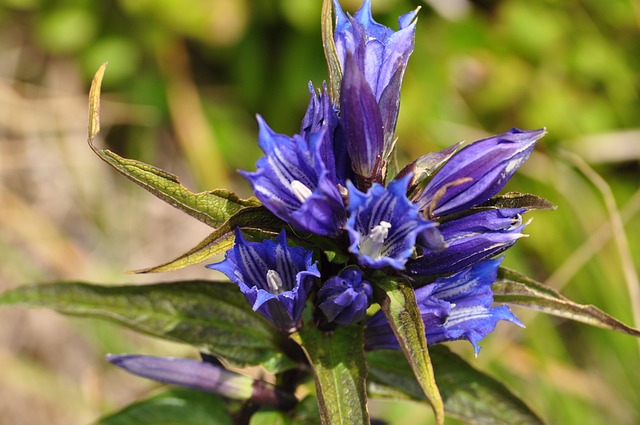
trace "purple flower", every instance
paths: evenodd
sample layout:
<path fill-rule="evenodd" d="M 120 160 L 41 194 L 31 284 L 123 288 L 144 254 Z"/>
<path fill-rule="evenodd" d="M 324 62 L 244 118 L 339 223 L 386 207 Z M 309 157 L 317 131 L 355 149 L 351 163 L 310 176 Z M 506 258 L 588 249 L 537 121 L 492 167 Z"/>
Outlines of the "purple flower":
<path fill-rule="evenodd" d="M 289 331 L 299 327 L 301 315 L 314 279 L 321 277 L 316 263 L 312 263 L 312 252 L 300 247 L 290 247 L 287 243 L 284 230 L 277 236 L 277 241 L 265 240 L 261 243 L 246 241 L 240 230 L 236 228 L 236 237 L 234 247 L 226 253 L 225 260 L 218 263 L 207 265 L 208 268 L 222 272 L 232 281 L 237 284 L 254 310 L 269 319 L 282 331 Z"/>
<path fill-rule="evenodd" d="M 517 239 L 523 237 L 522 230 L 529 223 L 523 223 L 521 215 L 526 209 L 513 208 L 515 209 L 493 209 L 479 212 L 457 219 L 441 223 L 438 228 L 447 245 L 446 249 L 440 251 L 426 250 L 418 258 L 410 260 L 407 264 L 407 270 L 411 275 L 423 276 L 453 273 L 463 268 L 499 254 L 513 245 Z"/>
<path fill-rule="evenodd" d="M 383 182 L 382 172 L 384 159 L 383 157 L 385 148 L 384 129 L 381 112 L 375 98 L 362 73 L 357 67 L 352 56 L 348 53 L 342 84 L 340 101 L 341 119 L 341 130 L 338 134 L 339 140 L 343 140 L 352 161 L 352 168 L 355 173 L 369 181 Z"/>
<path fill-rule="evenodd" d="M 327 156 L 327 139 L 324 135 L 331 129 L 309 119 L 310 125 L 304 129 L 305 137 L 294 134 L 293 138 L 273 132 L 262 119 L 258 117 L 260 129 L 259 136 L 259 143 L 266 156 L 258 160 L 257 165 L 258 170 L 254 172 L 241 172 L 251 185 L 257 198 L 275 215 L 299 230 L 326 236 L 336 236 L 346 221 L 346 214 L 341 195 L 323 160 L 322 155 Z M 317 126 L 319 132 L 310 132 Z M 316 101 L 312 97 L 311 104 Z"/>
<path fill-rule="evenodd" d="M 399 18 L 399 28 L 397 32 L 374 21 L 371 15 L 371 0 L 365 0 L 353 17 L 344 13 L 337 0 L 334 0 L 336 19 L 336 26 L 334 36 L 337 53 L 343 70 L 340 105 L 347 148 L 353 161 L 354 172 L 370 181 L 382 182 L 384 166 L 393 147 L 395 128 L 398 116 L 401 84 L 409 57 L 413 50 L 417 9 Z"/>
<path fill-rule="evenodd" d="M 525 327 L 511 312 L 507 306 L 490 307 L 493 301 L 492 283 L 496 280 L 498 268 L 503 258 L 498 258 L 479 263 L 450 276 L 437 279 L 432 284 L 416 289 L 415 294 L 418 307 L 425 325 L 426 338 L 428 344 L 464 339 L 471 342 L 477 355 L 480 349 L 478 342 L 494 330 L 498 320 L 508 321 L 520 326 Z M 382 312 L 378 312 L 367 322 L 366 337 L 366 349 L 381 349 L 386 348 L 397 349 L 399 345 L 393 332 Z"/>
<path fill-rule="evenodd" d="M 292 395 L 284 392 L 263 381 L 258 381 L 229 371 L 219 366 L 205 362 L 187 359 L 138 355 L 107 355 L 107 361 L 135 375 L 165 383 L 217 394 L 234 400 L 251 400 L 257 403 L 285 409 L 291 408 L 298 402 Z"/>
<path fill-rule="evenodd" d="M 417 238 L 424 234 L 431 234 L 437 231 L 433 222 L 423 219 L 416 206 L 409 201 L 405 195 L 411 174 L 404 178 L 392 181 L 387 188 L 375 183 L 365 195 L 348 182 L 350 215 L 346 225 L 351 243 L 349 251 L 357 256 L 357 260 L 360 265 L 377 269 L 388 266 L 398 269 L 404 269 L 406 260 L 413 254 Z M 428 240 L 434 238 L 428 237 L 423 240 Z"/>
<path fill-rule="evenodd" d="M 316 91 L 311 83 L 309 83 L 310 100 L 304 117 L 301 126 L 300 135 L 307 140 L 310 140 L 314 134 L 322 133 L 322 137 L 318 143 L 318 147 L 319 155 L 327 171 L 327 176 L 331 182 L 338 183 L 344 185 L 349 176 L 350 165 L 347 150 L 344 143 L 338 143 L 334 135 L 338 122 L 338 112 L 332 103 L 327 90 L 326 84 L 323 84 L 322 90 Z"/>
<path fill-rule="evenodd" d="M 362 271 L 354 267 L 349 267 L 342 270 L 338 276 L 333 276 L 326 281 L 318 293 L 318 305 L 325 315 L 329 322 L 333 322 L 344 326 L 361 321 L 365 318 L 367 308 L 370 306 L 373 293 L 372 286 L 368 281 L 364 280 Z"/>
<path fill-rule="evenodd" d="M 437 217 L 452 213 L 458 212 L 483 203 L 499 192 L 509 179 L 523 162 L 527 159 L 534 148 L 537 140 L 544 136 L 546 130 L 542 129 L 529 131 L 524 131 L 515 128 L 506 133 L 478 141 L 463 148 L 450 158 L 435 175 L 416 200 L 421 210 L 425 211 L 429 216 Z"/>
<path fill-rule="evenodd" d="M 107 355 L 106 359 L 111 363 L 124 369 L 133 374 L 161 382 L 218 394 L 232 399 L 245 400 L 251 398 L 253 380 L 229 371 L 221 367 L 209 363 L 188 359 L 134 355 Z"/>

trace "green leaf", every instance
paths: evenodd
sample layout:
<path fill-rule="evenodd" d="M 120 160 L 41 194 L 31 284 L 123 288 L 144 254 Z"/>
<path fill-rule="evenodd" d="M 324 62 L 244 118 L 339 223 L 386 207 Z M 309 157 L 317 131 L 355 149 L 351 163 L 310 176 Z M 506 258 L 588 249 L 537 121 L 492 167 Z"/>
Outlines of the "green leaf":
<path fill-rule="evenodd" d="M 433 409 L 437 425 L 442 425 L 444 421 L 444 410 L 441 396 L 436 383 L 427 345 L 424 326 L 419 310 L 417 306 L 413 289 L 405 282 L 384 276 L 372 281 L 374 285 L 374 295 L 389 322 L 410 365 L 422 389 Z"/>
<path fill-rule="evenodd" d="M 0 294 L 0 305 L 19 305 L 48 307 L 64 314 L 105 319 L 146 334 L 195 346 L 200 350 L 221 357 L 237 365 L 257 365 L 268 361 L 274 371 L 286 369 L 292 362 L 281 353 L 279 336 L 269 322 L 257 313 L 253 312 L 236 285 L 225 282 L 199 281 L 178 282 L 132 286 L 104 286 L 81 283 L 56 283 L 44 285 L 22 287 Z"/>
<path fill-rule="evenodd" d="M 339 102 L 342 77 L 342 68 L 340 64 L 334 40 L 332 0 L 324 0 L 322 5 L 321 20 L 322 39 L 324 52 L 328 67 L 330 86 L 330 96 L 333 103 L 336 104 Z"/>
<path fill-rule="evenodd" d="M 89 126 L 88 143 L 92 150 L 103 160 L 121 174 L 162 200 L 201 221 L 213 227 L 218 227 L 243 208 L 260 206 L 260 202 L 255 199 L 242 200 L 229 191 L 220 189 L 205 192 L 193 193 L 180 184 L 178 177 L 146 163 L 121 157 L 110 150 L 97 149 L 93 142 L 100 128 L 99 114 L 100 102 L 100 88 L 106 67 L 106 62 L 96 74 L 93 80 L 90 92 L 89 113 Z"/>
<path fill-rule="evenodd" d="M 431 346 L 431 358 L 447 415 L 458 418 L 470 424 L 521 425 L 539 425 L 544 423 L 527 405 L 500 382 L 474 368 L 461 358 L 444 346 Z M 381 350 L 367 353 L 367 359 L 369 366 L 369 392 L 372 397 L 376 397 L 425 401 L 424 395 L 411 369 L 400 352 L 391 350 Z"/>
<path fill-rule="evenodd" d="M 578 304 L 568 299 L 553 289 L 512 270 L 500 267 L 497 280 L 493 285 L 494 298 L 496 302 L 521 306 L 602 328 L 628 334 L 640 338 L 640 330 L 628 326 L 592 305 L 584 305 Z"/>
<path fill-rule="evenodd" d="M 292 421 L 290 417 L 284 412 L 278 411 L 269 410 L 265 411 L 259 411 L 253 414 L 249 422 L 249 425 L 291 425 Z"/>
<path fill-rule="evenodd" d="M 527 210 L 554 210 L 558 207 L 546 199 L 537 195 L 517 192 L 508 192 L 508 193 L 491 198 L 490 200 L 472 209 L 519 208 L 523 208 Z"/>
<path fill-rule="evenodd" d="M 226 410 L 226 402 L 218 396 L 194 390 L 180 389 L 172 389 L 142 401 L 136 402 L 115 413 L 99 419 L 94 425 L 210 425 L 233 425 L 233 421 Z"/>
<path fill-rule="evenodd" d="M 239 211 L 192 249 L 176 258 L 160 265 L 134 271 L 138 273 L 167 272 L 180 269 L 190 265 L 199 263 L 226 251 L 232 247 L 235 238 L 234 231 L 236 227 L 240 227 L 244 232 L 255 236 L 260 234 L 263 238 L 275 234 L 285 226 L 287 225 L 263 207 L 250 207 Z"/>
<path fill-rule="evenodd" d="M 308 395 L 298 403 L 293 413 L 293 425 L 320 425 L 321 422 L 318 405 L 316 397 L 312 395 Z"/>
<path fill-rule="evenodd" d="M 362 325 L 352 325 L 345 327 L 340 327 L 331 332 L 324 332 L 308 325 L 300 331 L 298 340 L 305 351 L 313 370 L 315 380 L 319 411 L 322 424 L 369 424 L 365 384 L 366 378 L 366 365 L 364 353 L 364 333 Z"/>

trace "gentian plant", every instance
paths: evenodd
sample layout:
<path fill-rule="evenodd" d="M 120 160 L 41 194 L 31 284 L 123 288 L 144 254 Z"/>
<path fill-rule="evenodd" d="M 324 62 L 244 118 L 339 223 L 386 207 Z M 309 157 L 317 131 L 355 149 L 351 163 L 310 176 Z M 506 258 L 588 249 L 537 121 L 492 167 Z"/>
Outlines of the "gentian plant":
<path fill-rule="evenodd" d="M 530 210 L 555 208 L 550 202 L 533 194 L 499 192 L 531 153 L 546 130 L 511 130 L 489 138 L 423 155 L 400 170 L 392 167 L 403 75 L 413 50 L 418 9 L 401 16 L 397 32 L 373 20 L 368 0 L 352 15 L 343 11 L 337 1 L 324 1 L 322 14 L 323 42 L 330 78 L 317 89 L 309 84 L 310 100 L 297 135 L 279 134 L 258 117 L 258 143 L 264 153 L 253 170 L 240 171 L 255 193 L 255 198 L 243 199 L 224 189 L 192 194 L 176 177 L 150 165 L 95 147 L 103 66 L 96 75 L 90 93 L 89 146 L 114 169 L 168 203 L 212 227 L 212 233 L 190 251 L 169 262 L 139 272 L 160 272 L 208 261 L 207 267 L 225 274 L 229 281 L 186 281 L 137 286 L 103 286 L 81 283 L 58 283 L 20 288 L 0 295 L 0 303 L 51 307 L 65 314 L 105 318 L 144 333 L 193 346 L 201 358 L 181 359 L 110 353 L 106 360 L 136 375 L 185 388 L 191 392 L 171 393 L 181 401 L 165 414 L 191 419 L 203 401 L 193 396 L 194 390 L 209 393 L 204 403 L 215 412 L 210 423 L 369 424 L 369 398 L 397 398 L 429 403 L 438 425 L 449 415 L 469 423 L 538 424 L 543 422 L 534 410 L 494 379 L 477 370 L 442 344 L 467 339 L 477 357 L 482 341 L 498 326 L 524 326 L 508 306 L 521 306 L 636 336 L 640 333 L 595 308 L 574 303 L 553 290 L 501 265 L 505 252 L 521 237 L 528 222 L 524 217 Z M 102 419 L 97 424 L 133 423 L 143 409 L 152 407 L 160 419 L 167 407 L 152 397 Z M 224 254 L 224 260 L 210 263 L 215 254 Z"/>

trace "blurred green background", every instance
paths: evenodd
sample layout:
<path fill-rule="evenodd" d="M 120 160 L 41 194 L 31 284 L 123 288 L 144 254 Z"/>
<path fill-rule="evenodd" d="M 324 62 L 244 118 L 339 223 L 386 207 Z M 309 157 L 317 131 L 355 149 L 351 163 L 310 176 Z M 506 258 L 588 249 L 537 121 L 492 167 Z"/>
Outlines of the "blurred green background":
<path fill-rule="evenodd" d="M 296 133 L 308 100 L 307 81 L 320 85 L 326 74 L 320 38 L 320 0 L 3 0 L 0 7 L 0 288 L 61 279 L 113 283 L 212 277 L 212 273 L 198 266 L 160 276 L 125 275 L 123 271 L 155 265 L 188 250 L 207 234 L 207 227 L 172 209 L 111 171 L 86 147 L 87 93 L 92 75 L 103 61 L 109 61 L 103 92 L 101 143 L 121 154 L 157 165 L 178 175 L 194 191 L 226 186 L 247 197 L 250 188 L 234 171 L 239 168 L 252 170 L 259 155 L 254 114 L 260 113 L 277 132 Z M 420 5 L 415 50 L 406 73 L 398 130 L 399 163 L 461 140 L 470 141 L 514 127 L 529 129 L 546 126 L 549 133 L 506 189 L 541 194 L 559 206 L 558 211 L 534 213 L 529 235 L 508 252 L 505 264 L 557 288 L 576 301 L 597 306 L 633 326 L 633 308 L 640 304 L 634 284 L 640 265 L 640 0 L 373 0 L 375 19 L 395 28 L 397 16 Z M 191 349 L 142 337 L 101 322 L 66 318 L 47 311 L 8 309 L 0 311 L 0 424 L 84 424 L 154 390 L 159 385 L 123 374 L 102 360 L 106 352 L 135 352 L 160 355 L 195 355 Z M 450 345 L 478 367 L 502 378 L 552 424 L 640 424 L 640 345 L 633 338 L 516 309 L 527 329 L 504 325 L 484 341 L 481 355 L 475 360 L 469 343 Z M 430 410 L 410 403 L 372 402 L 371 413 L 394 424 L 431 424 Z M 606 190 L 581 172 L 563 151 L 576 153 L 607 181 L 617 208 L 606 207 Z M 625 225 L 624 233 L 610 223 L 617 213 Z M 344 0 L 344 9 L 354 11 L 361 2 Z"/>

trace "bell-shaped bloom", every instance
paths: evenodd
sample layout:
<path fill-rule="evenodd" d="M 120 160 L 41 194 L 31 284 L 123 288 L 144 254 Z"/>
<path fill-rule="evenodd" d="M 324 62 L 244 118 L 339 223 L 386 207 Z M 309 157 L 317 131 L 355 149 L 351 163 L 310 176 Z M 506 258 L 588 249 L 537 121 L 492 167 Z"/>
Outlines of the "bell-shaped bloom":
<path fill-rule="evenodd" d="M 284 230 L 278 235 L 277 241 L 249 242 L 245 240 L 240 230 L 236 228 L 236 235 L 234 247 L 227 251 L 223 262 L 207 265 L 207 267 L 224 273 L 232 282 L 236 283 L 254 310 L 273 322 L 281 331 L 289 331 L 299 327 L 301 315 L 315 278 L 321 277 L 316 264 L 312 259 L 312 252 L 301 247 L 290 247 L 287 243 Z"/>
<path fill-rule="evenodd" d="M 396 269 L 404 269 L 406 260 L 413 254 L 417 238 L 424 233 L 431 234 L 437 231 L 433 222 L 424 219 L 418 210 L 417 206 L 411 203 L 406 196 L 407 185 L 412 175 L 408 175 L 403 178 L 389 183 L 388 189 L 376 183 L 365 193 L 361 192 L 348 181 L 349 199 L 348 209 L 350 213 L 346 228 L 348 232 L 351 244 L 349 248 L 350 252 L 356 255 L 358 263 L 362 266 L 378 269 L 386 266 L 390 266 Z M 424 240 L 434 239 L 430 237 Z"/>
<path fill-rule="evenodd" d="M 321 90 L 316 91 L 310 81 L 309 86 L 310 100 L 304 117 L 301 126 L 300 135 L 307 140 L 310 140 L 314 134 L 322 134 L 322 138 L 319 140 L 318 145 L 319 156 L 327 171 L 327 175 L 330 181 L 344 185 L 346 181 L 350 176 L 349 171 L 351 169 L 346 146 L 344 143 L 338 143 L 334 135 L 338 122 L 338 112 L 336 108 L 332 103 L 325 83 Z"/>
<path fill-rule="evenodd" d="M 205 362 L 189 359 L 135 355 L 107 355 L 107 361 L 135 375 L 154 380 L 160 382 L 217 394 L 235 400 L 250 400 L 256 403 L 284 409 L 291 408 L 298 402 L 293 395 L 282 391 L 263 381 L 259 381 L 228 371 L 222 367 Z"/>
<path fill-rule="evenodd" d="M 410 275 L 425 276 L 453 273 L 473 264 L 494 256 L 504 251 L 513 245 L 519 238 L 523 237 L 522 231 L 528 223 L 523 223 L 521 214 L 527 210 L 519 208 L 511 209 L 493 209 L 479 212 L 457 219 L 441 223 L 438 228 L 447 245 L 446 249 L 438 251 L 425 249 L 423 255 L 409 261 L 406 267 Z"/>
<path fill-rule="evenodd" d="M 348 54 L 347 56 L 340 97 L 341 127 L 338 133 L 338 140 L 343 140 L 352 161 L 352 169 L 358 175 L 369 181 L 382 182 L 382 173 L 385 147 L 384 128 L 381 112 L 374 96 L 363 74 L 356 66 L 352 55 Z"/>
<path fill-rule="evenodd" d="M 515 128 L 506 133 L 472 143 L 459 151 L 449 159 L 435 175 L 416 200 L 421 209 L 434 217 L 440 217 L 452 213 L 459 212 L 483 203 L 499 192 L 509 179 L 523 162 L 528 158 L 535 146 L 536 141 L 545 135 L 546 130 L 542 129 L 529 131 L 524 131 Z"/>
<path fill-rule="evenodd" d="M 398 21 L 400 30 L 395 31 L 374 21 L 371 12 L 371 0 L 365 0 L 359 10 L 352 17 L 344 13 L 338 1 L 334 0 L 336 23 L 334 37 L 337 54 L 343 69 L 344 78 L 349 78 L 350 72 L 347 57 L 351 55 L 357 69 L 364 77 L 376 102 L 379 106 L 382 123 L 384 129 L 385 157 L 390 153 L 399 109 L 400 88 L 409 57 L 413 51 L 416 25 L 416 16 L 419 8 L 400 17 Z"/>
<path fill-rule="evenodd" d="M 507 306 L 490 307 L 493 302 L 493 293 L 491 287 L 497 276 L 497 270 L 503 258 L 498 258 L 479 263 L 450 276 L 437 279 L 433 283 L 415 290 L 416 301 L 425 325 L 427 343 L 432 344 L 456 340 L 465 339 L 471 342 L 477 355 L 480 349 L 478 342 L 494 330 L 498 320 L 508 321 L 520 326 L 524 326 L 511 312 Z M 366 349 L 399 348 L 396 337 L 382 312 L 377 312 L 366 325 Z"/>
<path fill-rule="evenodd" d="M 251 185 L 257 198 L 275 215 L 288 223 L 296 229 L 326 236 L 336 236 L 346 221 L 346 214 L 341 195 L 335 183 L 331 179 L 320 153 L 327 150 L 322 147 L 326 143 L 325 134 L 328 129 L 313 133 L 309 132 L 305 137 L 298 135 L 291 137 L 276 133 L 258 116 L 260 129 L 259 134 L 259 144 L 266 155 L 257 161 L 257 172 L 241 172 Z"/>
<path fill-rule="evenodd" d="M 371 303 L 373 292 L 372 286 L 368 281 L 364 280 L 362 271 L 354 267 L 349 267 L 344 269 L 336 276 L 331 277 L 326 281 L 318 292 L 318 306 L 325 315 L 328 321 L 344 326 L 361 321 L 365 318 L 367 309 Z"/>

